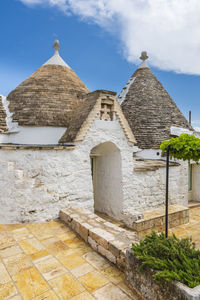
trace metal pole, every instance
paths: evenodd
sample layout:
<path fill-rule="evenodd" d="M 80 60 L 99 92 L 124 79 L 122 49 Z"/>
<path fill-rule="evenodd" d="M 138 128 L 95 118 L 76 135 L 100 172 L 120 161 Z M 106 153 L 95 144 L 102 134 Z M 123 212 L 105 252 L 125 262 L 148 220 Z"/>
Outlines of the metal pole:
<path fill-rule="evenodd" d="M 166 167 L 166 196 L 165 211 L 165 236 L 168 237 L 168 198 L 169 182 L 169 154 L 170 146 L 168 146 L 167 151 Z"/>
<path fill-rule="evenodd" d="M 189 123 L 191 126 L 191 111 L 189 111 Z"/>

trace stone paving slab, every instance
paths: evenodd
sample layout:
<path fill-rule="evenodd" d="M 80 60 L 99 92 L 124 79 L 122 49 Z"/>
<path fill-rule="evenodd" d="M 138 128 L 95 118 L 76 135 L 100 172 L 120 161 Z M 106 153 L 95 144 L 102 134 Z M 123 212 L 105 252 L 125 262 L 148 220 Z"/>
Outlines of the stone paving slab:
<path fill-rule="evenodd" d="M 176 237 L 183 238 L 192 238 L 192 239 L 195 243 L 197 248 L 200 249 L 200 207 L 195 207 L 197 208 L 191 208 L 190 211 L 190 219 L 189 223 L 185 224 L 169 229 L 169 233 L 171 234 L 173 233 L 178 236 Z"/>
<path fill-rule="evenodd" d="M 24 225 L 19 224 L 7 225 L 0 225 L 0 299 L 19 300 L 54 300 L 58 299 L 63 300 L 93 300 L 97 299 L 104 300 L 119 300 L 119 294 L 121 299 L 130 300 L 138 300 L 138 298 L 127 286 L 124 279 L 124 274 L 90 247 L 64 224 L 60 221 L 53 221 L 45 223 Z"/>

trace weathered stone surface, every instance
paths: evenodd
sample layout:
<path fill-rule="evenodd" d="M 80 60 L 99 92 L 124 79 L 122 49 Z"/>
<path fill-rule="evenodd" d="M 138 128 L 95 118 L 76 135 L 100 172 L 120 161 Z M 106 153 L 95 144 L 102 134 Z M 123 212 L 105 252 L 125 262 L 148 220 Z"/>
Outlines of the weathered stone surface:
<path fill-rule="evenodd" d="M 133 81 L 130 86 L 122 105 L 122 109 L 136 138 L 139 147 L 143 149 L 149 149 L 153 147 L 159 147 L 162 141 L 170 138 L 170 127 L 175 126 L 190 129 L 192 128 L 186 119 L 162 85 L 153 74 L 149 68 L 138 68 L 132 76 Z"/>
<path fill-rule="evenodd" d="M 71 228 L 76 232 L 79 234 L 80 234 L 79 229 L 80 231 L 80 224 L 81 220 L 77 218 L 78 219 L 73 219 L 71 222 Z"/>
<path fill-rule="evenodd" d="M 75 231 L 96 251 L 123 270 L 125 267 L 125 253 L 127 248 L 131 248 L 130 247 L 133 241 L 135 244 L 138 240 L 137 236 L 134 232 L 130 232 L 120 227 L 120 231 L 117 230 L 118 226 L 105 221 L 101 218 L 94 214 L 91 215 L 94 228 L 90 225 L 90 212 L 86 210 L 81 210 L 77 211 L 76 208 L 71 207 L 67 210 L 63 210 L 60 214 L 62 220 L 70 227 Z M 87 216 L 87 222 L 85 222 L 85 216 Z M 110 232 L 112 229 L 112 235 Z M 69 215 L 69 210 L 71 214 Z M 98 227 L 96 227 L 98 223 Z M 66 218 L 65 213 L 67 216 Z"/>
<path fill-rule="evenodd" d="M 93 249 L 98 252 L 98 245 L 95 240 L 93 240 L 89 235 L 88 237 L 88 242 Z"/>
<path fill-rule="evenodd" d="M 79 235 L 87 242 L 88 241 L 88 237 L 89 231 L 84 225 L 80 224 L 79 227 Z"/>
<path fill-rule="evenodd" d="M 91 149 L 97 145 L 101 140 L 109 141 L 117 145 L 120 150 L 122 163 L 123 186 L 123 197 L 122 208 L 119 209 L 119 214 L 114 217 L 121 219 L 121 210 L 128 210 L 131 208 L 138 212 L 158 207 L 164 203 L 165 199 L 165 169 L 161 168 L 153 172 L 139 173 L 134 171 L 134 167 L 135 161 L 133 160 L 132 153 L 137 150 L 125 140 L 124 133 L 117 119 L 111 124 L 106 123 L 106 127 L 100 128 L 100 120 L 95 120 L 82 143 L 77 144 L 74 150 L 70 151 L 66 149 L 59 151 L 51 149 L 52 150 L 6 150 L 0 149 L 0 188 L 1 192 L 0 197 L 1 204 L 0 219 L 1 223 L 38 222 L 47 220 L 57 218 L 61 209 L 69 205 L 78 206 L 81 208 L 88 208 L 92 211 L 94 206 L 93 191 L 90 160 L 88 159 Z M 182 162 L 180 166 L 170 168 L 170 180 L 169 203 L 187 205 L 187 182 L 188 166 L 186 162 Z M 112 207 L 106 211 L 112 217 Z M 31 210 L 30 207 L 30 200 L 31 198 Z"/>
<path fill-rule="evenodd" d="M 98 251 L 101 255 L 105 256 L 108 260 L 115 264 L 116 264 L 116 256 L 114 256 L 111 252 L 107 250 L 103 247 L 100 245 L 98 247 Z"/>
<path fill-rule="evenodd" d="M 125 273 L 128 284 L 139 292 L 146 300 L 150 300 L 154 299 L 159 300 L 200 300 L 200 285 L 195 288 L 191 289 L 180 283 L 174 282 L 169 283 L 165 281 L 160 282 L 156 283 L 153 279 L 154 270 L 149 269 L 145 269 L 145 272 L 139 272 L 140 263 L 138 259 L 134 256 L 131 250 L 126 251 L 126 269 Z"/>
<path fill-rule="evenodd" d="M 6 150 L 0 149 L 0 167 L 1 171 L 0 178 L 0 191 L 1 189 L 0 200 L 1 204 L 0 219 L 1 224 L 2 223 L 39 222 L 59 217 L 59 211 L 69 205 L 90 209 L 90 214 L 92 214 L 94 207 L 93 188 L 91 172 L 91 165 L 89 156 L 91 149 L 103 141 L 109 141 L 117 146 L 120 150 L 121 158 L 123 162 L 122 168 L 123 178 L 123 190 L 127 191 L 127 187 L 132 180 L 130 179 L 133 168 L 133 164 L 132 153 L 135 149 L 133 145 L 129 143 L 125 137 L 123 129 L 120 125 L 118 119 L 111 122 L 107 122 L 102 128 L 102 120 L 96 120 L 92 123 L 83 142 L 77 144 L 73 152 L 66 149 L 59 151 L 53 149 L 49 150 Z M 130 190 L 128 194 L 124 193 L 124 201 L 132 201 Z M 112 206 L 107 213 L 112 215 Z M 12 170 L 8 169 L 12 163 Z M 30 198 L 31 200 L 31 210 L 30 207 Z M 98 217 L 95 214 L 94 218 Z"/>
<path fill-rule="evenodd" d="M 94 228 L 89 231 L 89 235 L 100 245 L 106 249 L 108 249 L 108 242 L 112 240 L 114 240 L 114 236 L 107 231 L 100 228 Z"/>
<path fill-rule="evenodd" d="M 127 246 L 127 244 L 122 241 L 118 240 L 114 239 L 116 240 L 114 240 L 110 242 L 109 243 L 109 251 L 110 251 L 114 254 L 112 255 L 119 256 L 120 254 L 121 250 L 125 249 Z"/>
<path fill-rule="evenodd" d="M 9 94 L 7 99 L 10 103 L 9 108 L 13 115 L 13 121 L 17 122 L 21 125 L 32 126 L 55 126 L 66 127 L 69 120 L 69 114 L 74 104 L 78 102 L 83 96 L 89 92 L 88 90 L 72 69 L 58 65 L 43 65 L 34 73 Z"/>
<path fill-rule="evenodd" d="M 147 234 L 150 230 L 155 229 L 153 230 L 159 231 L 164 230 L 165 222 L 165 209 L 163 205 L 161 208 L 153 210 L 145 211 L 144 212 L 143 218 L 132 223 L 132 226 L 127 224 L 128 226 L 134 230 L 139 234 L 143 236 L 143 235 Z M 169 228 L 172 228 L 189 222 L 189 210 L 187 207 L 179 205 L 169 205 L 169 213 L 168 224 Z"/>

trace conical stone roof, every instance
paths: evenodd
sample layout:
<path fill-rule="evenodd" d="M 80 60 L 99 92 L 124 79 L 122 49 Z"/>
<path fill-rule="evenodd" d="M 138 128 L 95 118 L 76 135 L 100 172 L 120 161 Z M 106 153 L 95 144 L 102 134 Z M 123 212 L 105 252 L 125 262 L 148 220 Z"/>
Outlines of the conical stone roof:
<path fill-rule="evenodd" d="M 162 85 L 153 74 L 145 60 L 149 57 L 145 57 L 146 53 L 144 52 L 141 58 L 143 62 L 129 80 L 127 84 L 122 91 L 118 98 L 124 114 L 127 119 L 137 141 L 138 148 L 144 149 L 159 148 L 162 141 L 170 138 L 170 130 L 171 126 L 184 128 L 193 130 L 192 128 L 173 100 Z"/>
<path fill-rule="evenodd" d="M 12 118 L 14 122 L 18 122 L 19 125 L 24 126 L 43 126 L 66 127 L 68 123 L 68 115 L 75 103 L 79 101 L 83 96 L 89 92 L 87 88 L 72 69 L 67 65 L 59 55 L 58 51 L 60 47 L 57 40 L 54 44 L 55 53 L 53 57 L 42 66 L 8 95 L 7 99 L 9 102 L 9 111 L 13 114 Z"/>

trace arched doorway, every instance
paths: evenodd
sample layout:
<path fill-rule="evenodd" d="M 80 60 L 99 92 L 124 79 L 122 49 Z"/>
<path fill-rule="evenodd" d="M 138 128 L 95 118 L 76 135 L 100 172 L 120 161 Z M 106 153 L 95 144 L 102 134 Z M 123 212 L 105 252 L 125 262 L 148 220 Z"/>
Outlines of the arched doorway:
<path fill-rule="evenodd" d="M 122 182 L 121 161 L 121 157 L 120 150 L 116 146 L 116 145 L 110 142 L 106 142 L 101 144 L 100 144 L 92 149 L 90 154 L 91 160 L 92 174 L 93 180 L 94 202 L 94 210 L 115 217 L 120 217 L 122 209 L 123 194 L 122 191 Z"/>

